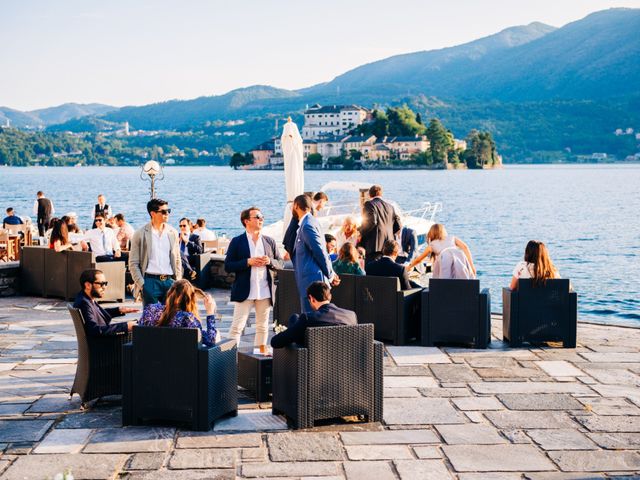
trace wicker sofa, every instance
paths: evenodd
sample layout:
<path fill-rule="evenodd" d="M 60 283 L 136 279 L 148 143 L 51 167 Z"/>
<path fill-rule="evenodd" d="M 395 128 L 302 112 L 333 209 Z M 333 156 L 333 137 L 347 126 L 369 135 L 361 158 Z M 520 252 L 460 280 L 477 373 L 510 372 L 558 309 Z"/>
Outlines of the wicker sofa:
<path fill-rule="evenodd" d="M 373 339 L 373 325 L 363 325 L 309 328 L 306 332 L 306 347 L 294 345 L 284 348 L 274 349 L 273 362 L 273 395 L 272 406 L 273 414 L 284 414 L 296 429 L 313 427 L 315 421 L 353 415 L 362 415 L 370 422 L 383 420 L 383 345 Z"/>

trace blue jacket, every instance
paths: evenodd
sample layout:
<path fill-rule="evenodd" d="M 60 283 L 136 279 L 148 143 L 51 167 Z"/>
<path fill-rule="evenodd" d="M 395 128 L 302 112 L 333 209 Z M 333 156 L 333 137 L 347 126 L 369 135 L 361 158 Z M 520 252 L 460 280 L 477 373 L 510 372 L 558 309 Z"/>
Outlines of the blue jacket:
<path fill-rule="evenodd" d="M 230 242 L 225 260 L 225 270 L 236 274 L 235 280 L 231 288 L 231 301 L 236 302 L 241 302 L 246 300 L 250 292 L 250 286 L 251 268 L 246 261 L 251 257 L 249 243 L 246 232 L 233 238 Z M 262 238 L 265 254 L 271 259 L 271 263 L 267 267 L 268 282 L 272 300 L 274 291 L 272 269 L 281 269 L 283 265 L 275 240 L 269 237 L 263 235 Z"/>
<path fill-rule="evenodd" d="M 305 296 L 306 287 L 315 281 L 322 281 L 327 282 L 334 274 L 331 262 L 328 255 L 323 234 L 321 233 L 319 221 L 310 214 L 304 218 L 299 227 L 292 256 L 292 262 L 294 267 L 296 282 L 301 296 Z"/>
<path fill-rule="evenodd" d="M 81 311 L 85 324 L 85 331 L 88 336 L 111 335 L 122 333 L 127 333 L 128 329 L 127 322 L 111 324 L 111 318 L 122 315 L 119 310 L 119 307 L 106 309 L 102 307 L 81 291 L 77 295 L 73 306 Z"/>

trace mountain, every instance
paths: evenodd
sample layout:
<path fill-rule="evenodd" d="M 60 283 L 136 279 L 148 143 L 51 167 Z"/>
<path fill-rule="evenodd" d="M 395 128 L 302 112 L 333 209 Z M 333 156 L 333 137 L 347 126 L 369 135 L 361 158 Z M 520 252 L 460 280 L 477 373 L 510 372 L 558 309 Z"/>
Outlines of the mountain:
<path fill-rule="evenodd" d="M 0 107 L 0 124 L 5 124 L 8 119 L 12 126 L 20 128 L 40 128 L 51 125 L 63 123 L 73 119 L 90 116 L 100 115 L 116 109 L 116 107 L 96 103 L 88 104 L 67 103 L 58 106 L 35 110 L 27 112 L 23 112 L 5 107 Z"/>
<path fill-rule="evenodd" d="M 42 125 L 41 121 L 35 116 L 31 115 L 27 112 L 23 112 L 6 107 L 0 107 L 0 125 L 6 125 L 8 122 L 12 127 L 23 128 L 36 128 Z"/>

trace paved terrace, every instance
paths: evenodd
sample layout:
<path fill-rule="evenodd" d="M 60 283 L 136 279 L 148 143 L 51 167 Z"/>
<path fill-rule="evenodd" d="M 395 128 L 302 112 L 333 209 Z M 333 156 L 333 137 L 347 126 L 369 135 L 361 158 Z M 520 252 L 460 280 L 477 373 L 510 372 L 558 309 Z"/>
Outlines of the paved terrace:
<path fill-rule="evenodd" d="M 214 478 L 403 479 L 546 479 L 624 477 L 640 478 L 640 330 L 582 324 L 578 329 L 579 348 L 570 351 L 559 348 L 507 349 L 501 342 L 500 318 L 494 318 L 494 341 L 490 350 L 388 347 L 385 362 L 385 391 L 384 422 L 380 424 L 345 423 L 296 432 L 288 430 L 282 418 L 271 416 L 270 404 L 256 404 L 244 398 L 238 417 L 217 422 L 213 430 L 204 434 L 173 428 L 121 427 L 121 409 L 118 397 L 102 400 L 86 413 L 80 410 L 78 397 L 67 400 L 75 371 L 76 343 L 72 323 L 63 302 L 29 297 L 0 298 L 0 452 L 0 479 L 46 479 L 70 467 L 76 479 L 210 479 Z M 224 316 L 222 330 L 229 328 L 232 307 L 227 303 L 228 291 L 213 291 Z"/>

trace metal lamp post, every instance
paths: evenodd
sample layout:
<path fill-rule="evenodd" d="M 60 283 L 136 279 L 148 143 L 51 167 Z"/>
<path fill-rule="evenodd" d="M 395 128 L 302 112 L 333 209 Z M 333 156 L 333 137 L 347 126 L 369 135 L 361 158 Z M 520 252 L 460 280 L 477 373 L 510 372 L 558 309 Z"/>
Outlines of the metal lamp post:
<path fill-rule="evenodd" d="M 162 168 L 158 162 L 154 160 L 148 160 L 142 167 L 140 177 L 143 180 L 150 179 L 151 184 L 150 191 L 151 199 L 155 198 L 155 180 L 161 180 L 164 178 L 164 174 Z"/>

